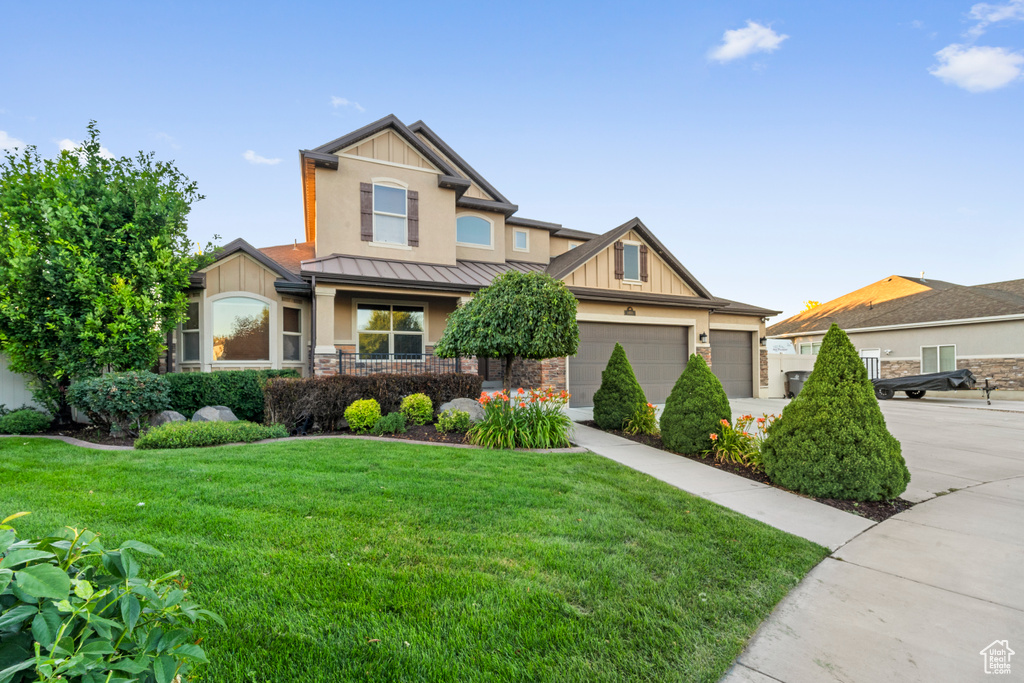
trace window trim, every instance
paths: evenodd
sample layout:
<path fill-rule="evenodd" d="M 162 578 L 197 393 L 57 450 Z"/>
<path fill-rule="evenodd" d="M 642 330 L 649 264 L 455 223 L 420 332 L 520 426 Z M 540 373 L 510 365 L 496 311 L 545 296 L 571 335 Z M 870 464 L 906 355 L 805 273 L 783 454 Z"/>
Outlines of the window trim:
<path fill-rule="evenodd" d="M 513 229 L 512 250 L 516 252 L 524 253 L 530 251 L 530 237 L 528 229 L 518 229 Z M 516 239 L 518 235 L 523 235 L 525 238 L 525 247 L 521 248 L 516 245 Z"/>
<path fill-rule="evenodd" d="M 456 246 L 478 249 L 495 250 L 495 242 L 494 238 L 495 226 L 493 220 L 481 215 L 474 213 L 461 213 L 456 216 Z M 489 227 L 489 244 L 481 244 L 460 242 L 458 239 L 458 221 L 463 218 L 471 218 L 469 217 L 478 218 L 486 222 Z"/>
<path fill-rule="evenodd" d="M 927 347 L 936 349 L 936 370 L 933 372 L 947 372 L 956 370 L 958 357 L 957 355 L 956 344 L 931 344 L 929 345 L 921 345 L 920 350 L 919 363 L 920 361 L 919 369 L 921 374 L 931 374 L 925 372 L 924 365 L 924 351 Z M 941 348 L 953 347 L 953 366 L 952 370 L 941 370 Z"/>
<path fill-rule="evenodd" d="M 643 284 L 641 277 L 641 248 L 642 243 L 638 241 L 622 240 L 623 248 L 623 275 L 620 281 L 631 284 Z M 626 276 L 626 248 L 630 246 L 636 246 L 636 271 L 637 275 L 636 279 L 631 279 Z"/>
<path fill-rule="evenodd" d="M 352 332 L 356 354 L 362 355 L 359 350 L 359 333 L 384 333 L 384 331 L 360 331 L 358 325 L 358 313 L 360 304 L 387 305 L 391 307 L 400 306 L 419 307 L 423 309 L 424 319 L 422 332 L 397 332 L 404 335 L 422 334 L 421 354 L 426 354 L 429 343 L 429 304 L 425 301 L 414 301 L 390 299 L 375 299 L 353 298 L 351 302 L 352 306 L 351 320 L 352 324 Z M 389 336 L 389 354 L 393 354 L 394 342 L 393 344 L 394 329 L 386 332 Z M 418 361 L 413 360 L 409 362 L 422 362 L 422 358 Z"/>
<path fill-rule="evenodd" d="M 371 183 L 372 188 L 371 199 L 371 211 L 373 218 L 373 238 L 370 242 L 371 246 L 382 246 L 394 248 L 409 248 L 409 227 L 408 223 L 409 203 L 409 188 L 407 183 L 391 178 L 372 178 Z M 402 214 L 398 214 L 376 210 L 376 190 L 378 186 L 393 189 L 399 189 L 403 191 L 405 198 L 404 205 L 406 211 Z M 378 239 L 377 230 L 377 215 L 399 218 L 402 218 L 404 227 L 402 242 L 385 242 Z"/>
<path fill-rule="evenodd" d="M 188 304 L 189 308 L 193 304 L 197 305 L 196 320 L 196 329 L 190 330 L 185 328 L 185 320 L 179 325 L 181 340 L 180 352 L 177 360 L 179 364 L 200 364 L 202 361 L 202 352 L 203 348 L 202 335 L 203 330 L 202 317 L 203 304 L 201 300 L 197 299 L 195 300 L 189 299 Z M 196 358 L 192 359 L 185 359 L 185 353 L 186 345 L 185 343 L 186 335 L 194 335 L 198 337 L 198 354 Z"/>

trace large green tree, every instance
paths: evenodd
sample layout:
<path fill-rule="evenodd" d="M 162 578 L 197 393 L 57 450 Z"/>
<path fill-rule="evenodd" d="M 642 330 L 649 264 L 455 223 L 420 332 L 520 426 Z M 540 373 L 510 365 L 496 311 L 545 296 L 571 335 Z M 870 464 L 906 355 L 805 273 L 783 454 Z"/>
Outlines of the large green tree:
<path fill-rule="evenodd" d="M 562 282 L 540 272 L 523 273 L 515 270 L 502 273 L 488 286 L 482 289 L 469 301 L 458 308 L 449 316 L 445 331 L 433 350 L 439 357 L 476 356 L 500 358 L 504 360 L 504 387 L 509 390 L 512 363 L 516 357 L 537 360 L 575 355 L 578 347 L 577 301 Z"/>
<path fill-rule="evenodd" d="M 42 159 L 33 146 L 0 161 L 0 351 L 9 357 L 11 370 L 29 375 L 36 399 L 61 418 L 68 415 L 65 391 L 74 379 L 96 375 L 105 370 L 150 369 L 165 348 L 166 333 L 186 315 L 188 277 L 201 260 L 186 233 L 186 219 L 192 204 L 202 198 L 195 184 L 170 163 L 156 161 L 152 153 L 112 159 L 101 147 L 95 122 L 88 126 L 88 138 L 75 150 L 62 152 L 56 159 Z"/>

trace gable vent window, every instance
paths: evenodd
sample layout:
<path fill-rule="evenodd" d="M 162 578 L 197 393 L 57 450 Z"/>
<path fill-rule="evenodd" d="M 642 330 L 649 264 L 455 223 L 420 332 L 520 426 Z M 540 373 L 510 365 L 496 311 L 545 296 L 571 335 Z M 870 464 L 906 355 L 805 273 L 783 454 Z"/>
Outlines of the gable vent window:
<path fill-rule="evenodd" d="M 418 192 L 395 186 L 373 183 L 360 183 L 361 197 L 360 201 L 361 217 L 361 240 L 384 244 L 407 246 L 418 246 Z"/>
<path fill-rule="evenodd" d="M 634 242 L 619 242 L 615 243 L 614 248 L 615 264 L 615 278 L 631 282 L 648 282 L 648 246 Z"/>
<path fill-rule="evenodd" d="M 456 242 L 461 245 L 490 248 L 493 246 L 492 239 L 492 222 L 477 216 L 459 216 L 456 222 Z"/>

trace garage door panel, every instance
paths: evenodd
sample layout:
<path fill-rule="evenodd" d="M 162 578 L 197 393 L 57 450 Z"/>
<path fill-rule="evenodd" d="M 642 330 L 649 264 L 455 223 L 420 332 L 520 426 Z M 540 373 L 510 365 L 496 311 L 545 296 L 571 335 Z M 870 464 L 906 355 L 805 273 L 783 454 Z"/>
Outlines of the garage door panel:
<path fill-rule="evenodd" d="M 747 398 L 753 396 L 753 380 L 752 333 L 744 331 L 711 330 L 711 369 L 722 384 L 728 398 Z"/>
<path fill-rule="evenodd" d="M 601 375 L 617 342 L 622 344 L 638 379 L 649 401 L 656 403 L 664 402 L 685 365 L 688 356 L 686 327 L 675 326 L 641 325 L 581 322 L 579 353 L 569 361 L 569 389 L 572 394 L 571 405 L 576 406 L 593 406 L 593 395 L 600 386 Z"/>

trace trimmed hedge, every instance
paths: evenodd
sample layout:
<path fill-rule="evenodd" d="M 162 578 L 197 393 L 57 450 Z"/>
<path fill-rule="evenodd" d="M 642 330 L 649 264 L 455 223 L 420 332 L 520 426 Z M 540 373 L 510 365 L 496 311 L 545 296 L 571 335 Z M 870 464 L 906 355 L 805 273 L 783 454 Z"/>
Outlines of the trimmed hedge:
<path fill-rule="evenodd" d="M 627 421 L 640 411 L 646 408 L 647 400 L 622 346 L 617 342 L 603 373 L 600 387 L 593 396 L 593 417 L 598 426 L 605 430 L 621 430 Z"/>
<path fill-rule="evenodd" d="M 717 432 L 722 419 L 731 421 L 731 407 L 722 385 L 701 356 L 693 353 L 668 398 L 660 420 L 662 442 L 668 449 L 680 453 L 696 455 L 707 451 L 712 445 L 710 434 Z"/>
<path fill-rule="evenodd" d="M 901 444 L 888 430 L 863 362 L 845 333 L 834 323 L 825 335 L 811 375 L 798 396 L 786 406 L 764 443 L 762 457 L 766 473 L 773 482 L 790 489 L 816 497 L 863 501 L 886 500 L 895 498 L 904 492 L 909 482 L 910 474 L 901 453 Z"/>
<path fill-rule="evenodd" d="M 301 375 L 294 369 L 278 370 L 248 370 L 184 373 L 173 373 L 165 375 L 170 385 L 170 396 L 171 408 L 189 418 L 200 408 L 210 405 L 219 405 L 229 407 L 239 419 L 260 423 L 264 422 L 264 402 L 263 387 L 268 379 L 285 377 L 297 379 Z"/>
<path fill-rule="evenodd" d="M 266 426 L 245 421 L 233 422 L 171 422 L 149 430 L 135 441 L 134 448 L 139 449 L 174 449 L 210 446 L 242 442 L 247 443 L 266 439 L 287 437 L 289 432 L 280 425 Z"/>
<path fill-rule="evenodd" d="M 52 418 L 48 415 L 31 408 L 22 408 L 0 416 L 0 434 L 23 435 L 36 434 L 48 428 L 52 422 Z"/>
<path fill-rule="evenodd" d="M 435 407 L 453 399 L 467 397 L 476 398 L 481 392 L 483 378 L 477 374 L 441 373 L 437 374 L 375 374 L 363 376 L 343 375 L 297 379 L 272 379 L 265 389 L 265 422 L 282 424 L 292 431 L 304 432 L 309 430 L 334 431 L 341 430 L 345 409 L 358 399 L 376 399 L 384 414 L 399 410 L 401 398 L 416 393 L 424 393 Z"/>

